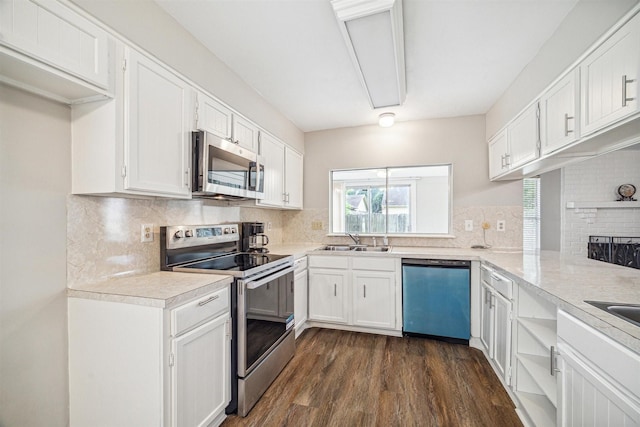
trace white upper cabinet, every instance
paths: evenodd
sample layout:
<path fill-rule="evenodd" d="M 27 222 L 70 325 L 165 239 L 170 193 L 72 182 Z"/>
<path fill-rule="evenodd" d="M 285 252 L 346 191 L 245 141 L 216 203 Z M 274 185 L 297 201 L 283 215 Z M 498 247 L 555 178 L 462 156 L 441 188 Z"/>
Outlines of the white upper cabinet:
<path fill-rule="evenodd" d="M 489 142 L 489 172 L 491 180 L 498 177 L 532 160 L 538 158 L 539 154 L 539 114 L 538 103 L 534 103 L 525 110 L 504 129 L 494 136 Z"/>
<path fill-rule="evenodd" d="M 579 103 L 576 102 L 578 87 L 579 72 L 575 69 L 544 93 L 540 101 L 540 128 L 541 154 L 545 155 L 553 152 L 577 140 L 580 135 L 579 116 L 577 108 Z"/>
<path fill-rule="evenodd" d="M 264 173 L 264 198 L 258 201 L 259 205 L 282 207 L 284 202 L 284 173 L 285 147 L 283 143 L 265 133 L 261 133 L 260 152 L 265 166 Z"/>
<path fill-rule="evenodd" d="M 234 112 L 228 107 L 202 92 L 198 92 L 196 106 L 196 129 L 209 132 L 229 141 L 237 144 L 254 152 L 258 152 L 259 129 L 256 124 Z"/>
<path fill-rule="evenodd" d="M 100 94 L 105 94 L 110 88 L 109 63 L 109 36 L 105 31 L 63 4 L 53 0 L 0 0 L 0 59 L 2 60 L 1 79 L 7 83 L 68 103 Z"/>
<path fill-rule="evenodd" d="M 625 117 L 638 111 L 640 88 L 638 81 L 640 77 L 640 13 L 614 34 L 592 53 L 581 63 L 580 68 L 582 87 L 582 133 L 585 135 L 596 131 Z"/>
<path fill-rule="evenodd" d="M 202 92 L 198 92 L 197 96 L 196 113 L 196 129 L 209 132 L 222 138 L 227 140 L 231 140 L 232 134 L 232 112 L 229 108 Z"/>
<path fill-rule="evenodd" d="M 124 96 L 125 104 L 125 164 L 127 168 L 124 186 L 125 190 L 150 191 L 167 195 L 188 196 L 190 192 L 189 159 L 190 130 L 189 109 L 192 91 L 188 84 L 170 71 L 143 55 L 131 49 L 126 49 L 125 55 L 127 63 L 125 74 Z"/>
<path fill-rule="evenodd" d="M 266 206 L 298 209 L 302 209 L 303 199 L 303 156 L 292 149 L 282 142 L 266 133 L 262 132 L 260 138 L 260 151 L 265 167 L 264 185 L 265 185 L 264 198 L 257 202 L 258 205 Z"/>
<path fill-rule="evenodd" d="M 494 178 L 508 171 L 507 154 L 508 156 L 508 141 L 506 128 L 493 137 L 489 142 L 489 168 L 490 178 Z"/>
<path fill-rule="evenodd" d="M 302 209 L 303 207 L 303 156 L 287 146 L 285 149 L 285 206 L 289 208 Z"/>
<path fill-rule="evenodd" d="M 509 125 L 507 129 L 509 150 L 507 163 L 510 169 L 518 167 L 525 163 L 537 158 L 539 154 L 539 114 L 538 103 L 534 103 L 525 110 Z"/>
<path fill-rule="evenodd" d="M 117 53 L 122 68 L 118 70 L 116 82 L 116 99 L 76 105 L 72 109 L 72 194 L 85 194 L 115 195 L 120 194 L 190 198 L 190 126 L 192 114 L 191 108 L 193 92 L 189 85 L 175 74 L 155 61 L 130 48 L 118 46 Z"/>
<path fill-rule="evenodd" d="M 237 114 L 233 114 L 233 142 L 254 152 L 258 152 L 259 140 L 259 129 L 257 125 L 245 118 Z"/>

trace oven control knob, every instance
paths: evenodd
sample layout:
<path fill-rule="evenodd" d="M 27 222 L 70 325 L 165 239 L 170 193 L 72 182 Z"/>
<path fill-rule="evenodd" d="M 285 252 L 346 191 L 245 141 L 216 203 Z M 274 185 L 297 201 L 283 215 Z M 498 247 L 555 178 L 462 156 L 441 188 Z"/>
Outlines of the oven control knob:
<path fill-rule="evenodd" d="M 193 237 L 193 231 L 191 230 L 186 230 L 185 233 L 185 237 Z"/>
<path fill-rule="evenodd" d="M 222 233 L 226 234 L 230 234 L 230 228 L 226 227 L 228 228 L 224 228 L 224 232 Z"/>
<path fill-rule="evenodd" d="M 174 238 L 179 239 L 183 237 L 183 231 L 181 230 L 179 230 L 174 233 Z"/>
<path fill-rule="evenodd" d="M 237 233 L 237 230 L 235 228 L 231 228 L 231 233 L 233 234 Z"/>

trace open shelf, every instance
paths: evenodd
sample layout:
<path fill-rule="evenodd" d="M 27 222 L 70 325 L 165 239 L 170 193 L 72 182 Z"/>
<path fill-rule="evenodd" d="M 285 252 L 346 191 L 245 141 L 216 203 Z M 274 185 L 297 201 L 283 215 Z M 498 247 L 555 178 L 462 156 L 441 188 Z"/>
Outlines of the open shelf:
<path fill-rule="evenodd" d="M 549 357 L 538 356 L 534 355 L 518 354 L 517 357 L 525 370 L 529 373 L 531 378 L 542 391 L 552 404 L 555 405 L 557 401 L 557 396 L 556 377 L 551 375 L 550 376 L 549 367 L 550 361 Z"/>
<path fill-rule="evenodd" d="M 523 392 L 516 392 L 516 396 L 522 406 L 526 409 L 526 413 L 529 417 L 535 426 L 556 426 L 556 409 L 545 396 Z"/>
<path fill-rule="evenodd" d="M 640 201 L 575 201 L 571 202 L 566 202 L 566 209 L 575 209 L 582 208 L 586 209 L 597 208 L 613 209 L 620 208 L 640 208 Z"/>
<path fill-rule="evenodd" d="M 555 346 L 557 339 L 557 321 L 549 319 L 540 319 L 519 317 L 518 321 L 540 344 L 548 350 L 550 350 L 551 346 Z"/>

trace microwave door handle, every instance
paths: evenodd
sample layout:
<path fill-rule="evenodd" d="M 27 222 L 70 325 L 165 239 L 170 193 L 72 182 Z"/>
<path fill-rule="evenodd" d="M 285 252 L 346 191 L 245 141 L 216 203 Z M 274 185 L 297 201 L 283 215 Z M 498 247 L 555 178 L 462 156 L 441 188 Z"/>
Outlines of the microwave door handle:
<path fill-rule="evenodd" d="M 258 180 L 258 166 L 257 162 L 250 162 L 249 165 L 249 173 L 247 176 L 247 189 L 250 191 L 256 191 L 256 188 Z M 252 183 L 252 177 L 255 177 L 253 181 L 253 186 Z"/>
<path fill-rule="evenodd" d="M 275 279 L 282 276 L 294 271 L 294 267 L 292 266 L 278 272 L 277 274 L 271 275 L 259 280 L 246 283 L 246 288 L 250 290 L 256 289 L 266 284 L 271 282 Z"/>

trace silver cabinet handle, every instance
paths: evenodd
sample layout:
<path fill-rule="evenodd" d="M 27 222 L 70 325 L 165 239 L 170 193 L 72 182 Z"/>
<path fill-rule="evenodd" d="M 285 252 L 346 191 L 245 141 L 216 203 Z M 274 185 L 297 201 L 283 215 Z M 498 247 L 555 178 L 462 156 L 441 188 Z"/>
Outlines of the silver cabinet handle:
<path fill-rule="evenodd" d="M 551 346 L 550 349 L 550 375 L 554 377 L 557 370 L 556 368 L 555 353 L 555 346 Z"/>
<path fill-rule="evenodd" d="M 495 295 L 491 294 L 490 299 L 490 308 L 494 308 L 495 306 L 495 302 L 496 298 Z"/>
<path fill-rule="evenodd" d="M 632 83 L 636 81 L 635 79 L 627 79 L 627 75 L 623 75 L 622 78 L 622 107 L 626 107 L 627 106 L 627 102 L 635 100 L 635 98 L 634 97 L 630 98 L 627 97 L 627 84 Z"/>
<path fill-rule="evenodd" d="M 294 282 L 293 279 L 290 283 L 290 288 L 292 294 L 294 291 Z"/>
<path fill-rule="evenodd" d="M 573 119 L 576 117 L 570 116 L 566 113 L 565 112 L 564 119 L 564 131 L 565 137 L 569 135 L 569 133 L 573 133 L 575 131 L 573 130 L 569 130 L 568 125 L 568 121 Z"/>
<path fill-rule="evenodd" d="M 491 295 L 489 291 L 486 288 L 485 290 L 485 296 L 484 300 L 485 304 L 489 304 L 490 302 L 490 295 Z"/>
<path fill-rule="evenodd" d="M 506 153 L 508 154 L 505 154 L 505 167 L 509 167 L 510 165 L 510 154 Z"/>
<path fill-rule="evenodd" d="M 334 296 L 337 296 L 337 284 L 334 283 Z"/>
<path fill-rule="evenodd" d="M 366 284 L 364 284 L 363 287 L 363 297 L 366 298 Z"/>
<path fill-rule="evenodd" d="M 209 298 L 198 303 L 198 306 L 203 306 L 219 298 L 219 295 L 214 295 Z"/>
<path fill-rule="evenodd" d="M 501 169 L 504 169 L 505 167 L 505 155 L 502 155 L 501 158 Z"/>

